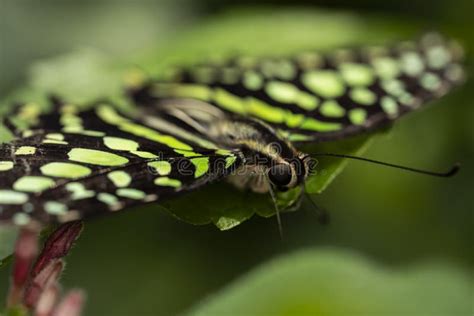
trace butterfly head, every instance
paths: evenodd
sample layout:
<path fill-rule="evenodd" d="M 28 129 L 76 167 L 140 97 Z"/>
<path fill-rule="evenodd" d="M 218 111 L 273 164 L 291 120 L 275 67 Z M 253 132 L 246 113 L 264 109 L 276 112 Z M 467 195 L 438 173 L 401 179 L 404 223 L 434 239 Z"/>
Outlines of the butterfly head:
<path fill-rule="evenodd" d="M 283 192 L 302 185 L 308 176 L 313 172 L 316 165 L 315 161 L 308 155 L 301 153 L 297 153 L 294 157 L 285 159 L 283 160 L 279 159 L 278 162 L 274 162 L 267 170 L 268 181 L 278 190 Z"/>

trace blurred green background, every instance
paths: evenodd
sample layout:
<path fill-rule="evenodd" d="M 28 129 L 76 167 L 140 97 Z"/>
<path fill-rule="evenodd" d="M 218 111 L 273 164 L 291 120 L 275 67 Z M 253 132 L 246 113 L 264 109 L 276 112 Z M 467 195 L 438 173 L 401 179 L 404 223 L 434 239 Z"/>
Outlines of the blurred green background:
<path fill-rule="evenodd" d="M 66 288 L 79 287 L 88 291 L 87 315 L 175 315 L 197 308 L 204 315 L 246 315 L 254 311 L 268 315 L 310 315 L 320 313 L 336 315 L 366 314 L 389 315 L 472 315 L 473 222 L 474 152 L 474 83 L 469 79 L 465 85 L 424 111 L 411 115 L 399 122 L 389 135 L 379 137 L 365 156 L 432 169 L 441 169 L 458 160 L 463 164 L 462 172 L 454 178 L 445 180 L 429 178 L 353 162 L 316 201 L 330 211 L 332 222 L 327 226 L 319 226 L 313 210 L 307 208 L 283 216 L 284 238 L 280 241 L 275 220 L 255 217 L 230 231 L 220 232 L 213 226 L 194 226 L 181 222 L 152 206 L 88 222 L 80 240 L 70 256 L 63 283 Z M 327 33 L 334 41 L 346 44 L 387 41 L 381 34 L 388 34 L 393 38 L 409 38 L 427 30 L 438 30 L 460 40 L 467 49 L 467 64 L 469 75 L 474 74 L 472 63 L 474 45 L 473 0 L 431 1 L 378 1 L 374 0 L 300 1 L 240 1 L 238 6 L 232 2 L 214 0 L 142 1 L 28 1 L 0 0 L 0 98 L 20 87 L 29 76 L 30 66 L 36 61 L 88 47 L 100 50 L 115 60 L 147 60 L 157 51 L 167 51 L 169 47 L 207 47 L 211 53 L 216 42 L 222 41 L 238 50 L 252 50 L 239 42 L 243 34 L 251 34 L 252 28 L 267 27 L 281 23 L 289 26 L 288 34 L 268 33 L 272 48 L 280 44 L 283 52 L 288 44 L 281 39 L 296 37 L 293 44 L 303 46 L 298 27 L 308 27 L 311 11 L 327 10 L 327 21 L 314 21 L 315 25 L 332 25 L 337 31 Z M 3 269 L 0 273 L 0 307 L 5 296 L 8 272 Z M 286 299 L 293 308 L 275 308 Z M 267 262 L 273 262 L 244 277 L 246 273 Z M 256 50 L 263 52 L 267 44 L 260 41 Z M 333 10 L 345 12 L 343 16 L 331 16 Z M 411 306 L 408 312 L 393 306 Z M 276 257 L 284 257 L 281 270 Z M 307 48 L 318 47 L 317 43 L 309 43 Z M 364 303 L 379 302 L 379 307 Z M 212 34 L 220 34 L 219 38 L 211 38 Z"/>

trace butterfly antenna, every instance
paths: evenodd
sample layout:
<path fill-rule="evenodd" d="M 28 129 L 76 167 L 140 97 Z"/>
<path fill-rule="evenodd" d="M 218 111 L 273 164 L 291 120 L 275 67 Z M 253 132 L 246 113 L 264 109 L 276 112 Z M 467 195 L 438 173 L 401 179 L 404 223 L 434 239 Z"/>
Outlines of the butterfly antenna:
<path fill-rule="evenodd" d="M 281 218 L 280 214 L 280 210 L 278 206 L 277 201 L 276 195 L 274 191 L 271 183 L 267 177 L 267 181 L 269 188 L 269 192 L 273 202 L 275 209 L 276 213 L 276 217 L 278 226 L 279 234 L 282 241 L 283 239 L 283 232 Z"/>
<path fill-rule="evenodd" d="M 405 166 L 380 161 L 362 157 L 347 155 L 343 154 L 327 153 L 317 153 L 313 156 L 335 157 L 340 158 L 345 158 L 367 162 L 384 166 L 399 169 L 416 173 L 438 177 L 448 178 L 453 176 L 459 171 L 460 167 L 459 163 L 454 164 L 451 169 L 445 172 L 437 172 L 424 170 Z"/>
<path fill-rule="evenodd" d="M 305 192 L 304 194 L 313 206 L 314 210 L 315 209 L 318 222 L 322 225 L 326 225 L 330 222 L 330 218 L 329 214 L 325 209 L 318 206 L 314 201 L 309 194 Z"/>

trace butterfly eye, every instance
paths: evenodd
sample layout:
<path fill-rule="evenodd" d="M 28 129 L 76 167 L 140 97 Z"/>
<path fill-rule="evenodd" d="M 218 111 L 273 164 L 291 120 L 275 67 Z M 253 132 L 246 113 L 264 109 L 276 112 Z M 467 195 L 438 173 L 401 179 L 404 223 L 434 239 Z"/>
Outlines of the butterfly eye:
<path fill-rule="evenodd" d="M 286 186 L 291 182 L 292 176 L 292 171 L 290 165 L 286 164 L 278 164 L 273 166 L 269 169 L 268 174 L 269 179 L 274 185 L 278 187 L 282 187 Z"/>

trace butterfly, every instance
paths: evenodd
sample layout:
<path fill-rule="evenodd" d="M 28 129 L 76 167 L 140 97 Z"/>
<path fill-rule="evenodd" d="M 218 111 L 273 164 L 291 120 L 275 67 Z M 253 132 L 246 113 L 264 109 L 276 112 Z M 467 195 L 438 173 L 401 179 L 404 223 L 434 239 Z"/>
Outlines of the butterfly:
<path fill-rule="evenodd" d="M 419 40 L 384 46 L 344 49 L 322 54 L 311 51 L 284 58 L 237 56 L 223 60 L 206 62 L 187 67 L 173 69 L 165 76 L 125 87 L 126 93 L 138 109 L 134 114 L 123 113 L 108 101 L 97 101 L 86 110 L 60 99 L 52 99 L 53 111 L 42 114 L 36 105 L 31 103 L 18 105 L 12 114 L 5 118 L 5 125 L 17 136 L 10 142 L 0 145 L 0 221 L 22 225 L 65 222 L 118 211 L 131 206 L 165 200 L 224 178 L 240 189 L 270 194 L 276 205 L 277 193 L 300 188 L 303 192 L 305 182 L 316 166 L 311 156 L 298 150 L 300 145 L 340 139 L 381 128 L 434 99 L 440 98 L 463 81 L 462 50 L 457 43 L 435 34 L 428 34 Z"/>

